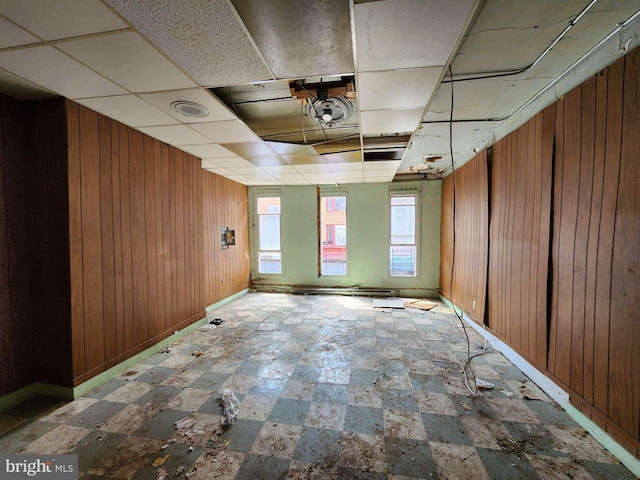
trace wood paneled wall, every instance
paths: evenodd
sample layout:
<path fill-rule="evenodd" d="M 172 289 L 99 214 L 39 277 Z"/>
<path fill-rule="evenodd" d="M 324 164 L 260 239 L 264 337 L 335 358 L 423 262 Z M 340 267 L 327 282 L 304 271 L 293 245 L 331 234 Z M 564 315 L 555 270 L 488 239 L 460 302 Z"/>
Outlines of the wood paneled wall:
<path fill-rule="evenodd" d="M 237 228 L 237 237 L 247 246 L 246 188 L 202 170 L 200 160 L 75 103 L 67 101 L 67 118 L 69 161 L 69 213 L 73 358 L 73 383 L 77 384 L 139 352 L 203 317 L 206 306 L 248 286 L 248 268 L 239 249 L 232 247 L 223 262 L 219 252 L 219 224 Z M 209 280 L 221 272 L 225 272 L 224 288 L 211 288 Z"/>
<path fill-rule="evenodd" d="M 64 114 L 64 101 L 60 99 L 31 102 L 18 102 L 0 94 L 0 396 L 36 381 L 55 383 L 70 377 L 69 274 L 69 264 L 67 226 L 67 164 Z"/>
<path fill-rule="evenodd" d="M 249 287 L 250 277 L 249 237 L 248 222 L 248 190 L 246 186 L 209 172 L 203 172 L 203 188 L 205 201 L 204 210 L 204 228 L 205 236 L 204 265 L 204 286 L 207 305 L 214 303 Z M 223 225 L 235 231 L 235 245 L 225 249 L 220 247 L 220 229 Z"/>
<path fill-rule="evenodd" d="M 556 104 L 557 117 L 555 158 L 552 263 L 553 273 L 551 281 L 552 301 L 550 322 L 549 370 L 558 380 L 583 400 L 581 408 L 609 420 L 604 426 L 618 425 L 635 439 L 640 438 L 640 349 L 636 340 L 640 337 L 640 281 L 640 141 L 640 52 L 636 50 L 569 93 Z"/>
<path fill-rule="evenodd" d="M 640 336 L 640 188 L 640 49 L 636 49 L 590 79 L 493 146 L 490 168 L 490 196 L 487 325 L 511 347 L 553 378 L 570 393 L 570 401 L 606 430 L 633 454 L 640 457 L 640 350 L 637 340 Z M 443 182 L 443 238 L 451 233 L 451 179 Z M 473 204 L 481 199 L 482 186 L 467 186 L 467 194 L 456 195 L 457 209 L 462 210 L 461 202 Z M 452 253 L 443 239 L 442 266 L 443 273 L 450 269 Z M 456 295 L 456 284 L 465 280 L 463 275 L 455 277 L 453 292 L 448 292 L 447 276 L 441 277 L 443 296 Z M 455 223 L 459 236 L 469 227 Z M 464 262 L 463 253 L 456 250 L 456 262 Z M 469 233 L 482 243 L 482 236 L 470 229 Z"/>
<path fill-rule="evenodd" d="M 480 323 L 484 323 L 487 282 L 488 240 L 488 202 L 489 198 L 488 185 L 487 152 L 485 150 L 442 181 L 441 256 L 440 282 L 442 295 L 452 300 L 455 305 L 465 311 L 469 317 Z M 452 262 L 454 258 L 453 271 L 454 280 L 452 284 Z M 453 227 L 455 207 L 455 239 Z M 455 204 L 453 199 L 455 190 Z"/>
<path fill-rule="evenodd" d="M 541 369 L 546 369 L 547 331 L 547 289 L 550 218 L 554 123 L 554 110 L 552 106 L 541 112 L 520 128 L 495 144 L 492 151 L 491 205 L 488 301 L 488 325 L 513 348 Z"/>
<path fill-rule="evenodd" d="M 26 360 L 20 352 L 20 340 L 30 319 L 28 308 L 24 305 L 28 290 L 28 257 L 24 249 L 27 244 L 28 232 L 25 224 L 21 224 L 18 219 L 26 217 L 23 180 L 25 175 L 26 155 L 24 149 L 24 115 L 17 102 L 0 94 L 0 395 L 8 393 L 29 383 L 30 379 Z"/>

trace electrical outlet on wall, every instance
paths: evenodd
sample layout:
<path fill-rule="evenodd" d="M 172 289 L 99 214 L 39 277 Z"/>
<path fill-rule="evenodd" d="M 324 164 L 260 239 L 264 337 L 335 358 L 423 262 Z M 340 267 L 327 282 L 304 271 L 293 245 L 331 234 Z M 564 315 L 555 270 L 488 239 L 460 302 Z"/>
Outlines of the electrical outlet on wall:
<path fill-rule="evenodd" d="M 472 309 L 475 309 L 476 307 L 476 300 L 473 300 L 472 305 Z"/>

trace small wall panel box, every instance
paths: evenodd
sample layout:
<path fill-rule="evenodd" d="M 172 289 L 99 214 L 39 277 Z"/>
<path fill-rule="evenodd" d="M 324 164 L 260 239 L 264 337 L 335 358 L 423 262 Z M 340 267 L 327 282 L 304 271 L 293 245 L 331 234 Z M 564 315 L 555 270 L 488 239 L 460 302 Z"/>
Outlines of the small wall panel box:
<path fill-rule="evenodd" d="M 224 249 L 228 248 L 231 245 L 235 245 L 235 230 L 231 230 L 224 226 L 220 227 L 221 241 L 221 248 Z"/>

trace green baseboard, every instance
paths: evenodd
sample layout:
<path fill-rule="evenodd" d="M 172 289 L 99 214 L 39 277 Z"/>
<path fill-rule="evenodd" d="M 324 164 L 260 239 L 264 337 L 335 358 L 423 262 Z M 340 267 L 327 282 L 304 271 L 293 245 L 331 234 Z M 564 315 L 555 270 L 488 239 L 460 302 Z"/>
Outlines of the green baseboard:
<path fill-rule="evenodd" d="M 168 346 L 185 337 L 207 323 L 207 318 L 205 317 L 132 357 L 97 375 L 75 387 L 66 387 L 58 385 L 36 382 L 8 394 L 0 397 L 0 413 L 20 403 L 37 394 L 71 400 L 80 398 L 107 381 L 125 372 L 137 364 L 159 352 Z M 205 308 L 207 313 L 215 310 L 247 293 L 250 289 L 245 289 Z"/>

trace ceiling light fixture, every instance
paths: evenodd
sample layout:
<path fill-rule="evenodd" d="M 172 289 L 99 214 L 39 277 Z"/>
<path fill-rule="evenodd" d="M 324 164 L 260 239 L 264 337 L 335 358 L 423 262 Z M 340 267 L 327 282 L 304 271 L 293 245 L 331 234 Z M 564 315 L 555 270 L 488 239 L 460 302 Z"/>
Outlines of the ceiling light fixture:
<path fill-rule="evenodd" d="M 176 101 L 171 104 L 171 106 L 174 110 L 182 115 L 189 117 L 198 118 L 203 118 L 209 116 L 209 111 L 203 106 L 197 103 L 188 101 Z"/>

